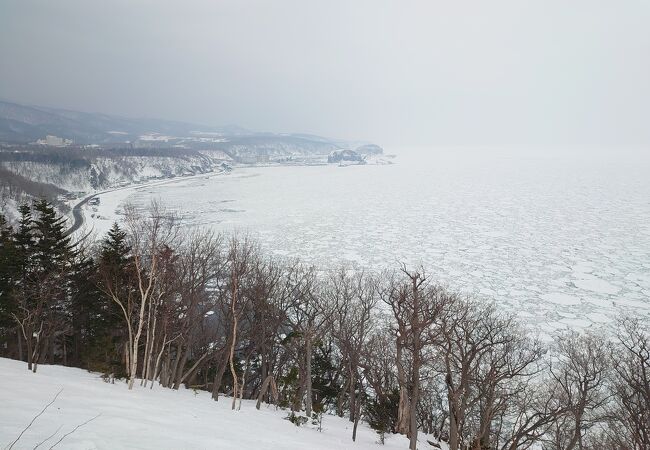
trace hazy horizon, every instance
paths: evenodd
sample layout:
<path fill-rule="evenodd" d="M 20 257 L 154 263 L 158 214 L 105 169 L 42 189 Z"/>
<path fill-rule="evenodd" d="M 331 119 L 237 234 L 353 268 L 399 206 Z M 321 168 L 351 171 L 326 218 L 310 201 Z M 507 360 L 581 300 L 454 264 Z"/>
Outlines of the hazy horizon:
<path fill-rule="evenodd" d="M 603 0 L 567 2 L 555 0 L 535 4 L 511 0 L 469 5 L 442 2 L 332 1 L 324 2 L 278 1 L 193 1 L 187 2 L 118 0 L 100 4 L 81 0 L 45 1 L 5 0 L 0 7 L 0 98 L 21 103 L 132 117 L 148 117 L 212 125 L 235 124 L 258 131 L 311 133 L 345 139 L 371 141 L 387 147 L 452 146 L 590 148 L 630 148 L 632 152 L 645 153 L 650 145 L 650 31 L 650 4 L 629 0 L 612 4 Z"/>

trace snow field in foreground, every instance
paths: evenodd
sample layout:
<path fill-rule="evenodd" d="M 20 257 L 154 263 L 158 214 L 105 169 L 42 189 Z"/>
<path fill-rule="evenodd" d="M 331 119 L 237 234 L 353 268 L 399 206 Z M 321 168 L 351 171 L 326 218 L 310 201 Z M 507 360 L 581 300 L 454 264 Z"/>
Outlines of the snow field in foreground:
<path fill-rule="evenodd" d="M 283 419 L 289 412 L 264 405 L 260 411 L 256 410 L 254 401 L 243 401 L 241 411 L 231 411 L 231 398 L 222 398 L 217 402 L 212 401 L 209 392 L 183 389 L 176 391 L 155 386 L 152 391 L 137 384 L 132 391 L 128 391 L 126 384 L 118 381 L 114 384 L 104 383 L 98 374 L 74 368 L 41 365 L 35 375 L 28 371 L 24 362 L 0 358 L 0 448 L 7 448 L 36 415 L 62 390 L 55 402 L 38 418 L 15 445 L 13 449 L 31 449 L 51 435 L 51 439 L 37 447 L 48 449 L 65 434 L 93 417 L 98 416 L 65 438 L 54 448 L 61 449 L 253 449 L 404 449 L 409 447 L 406 437 L 395 435 L 388 436 L 384 447 L 378 445 L 378 435 L 365 424 L 360 424 L 356 443 L 351 442 L 352 422 L 335 416 L 324 416 L 321 433 L 312 424 L 298 427 Z M 429 447 L 424 436 L 420 436 L 421 446 Z"/>

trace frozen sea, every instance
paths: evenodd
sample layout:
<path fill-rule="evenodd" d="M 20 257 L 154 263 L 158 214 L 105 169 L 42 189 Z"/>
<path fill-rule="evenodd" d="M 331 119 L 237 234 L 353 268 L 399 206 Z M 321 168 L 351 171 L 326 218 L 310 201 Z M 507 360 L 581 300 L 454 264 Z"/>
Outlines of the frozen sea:
<path fill-rule="evenodd" d="M 171 184 L 134 190 L 106 202 L 113 209 L 128 201 L 144 207 L 155 197 L 182 215 L 185 224 L 211 227 L 220 231 L 244 231 L 254 235 L 269 253 L 285 257 L 299 257 L 325 269 L 342 264 L 374 269 L 397 268 L 400 262 L 425 266 L 431 277 L 457 290 L 493 300 L 516 312 L 525 320 L 549 330 L 604 322 L 625 310 L 650 318 L 650 165 L 648 161 L 603 157 L 570 158 L 561 155 L 537 157 L 483 156 L 480 152 L 401 153 L 392 165 L 277 167 L 236 168 L 231 174 L 195 178 Z"/>

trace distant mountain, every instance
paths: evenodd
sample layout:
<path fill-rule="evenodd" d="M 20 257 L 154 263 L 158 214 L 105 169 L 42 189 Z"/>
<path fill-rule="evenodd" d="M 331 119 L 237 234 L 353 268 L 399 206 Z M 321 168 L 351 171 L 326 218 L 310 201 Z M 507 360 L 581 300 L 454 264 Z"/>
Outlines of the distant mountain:
<path fill-rule="evenodd" d="M 307 134 L 283 134 L 254 132 L 237 126 L 215 127 L 166 120 L 125 118 L 109 115 L 25 105 L 0 101 L 0 206 L 14 212 L 21 201 L 38 196 L 44 196 L 63 205 L 61 197 L 79 196 L 83 193 L 156 179 L 212 172 L 241 164 L 325 164 L 331 155 L 354 154 L 360 162 L 381 155 L 383 150 L 374 144 L 338 140 Z M 385 163 L 381 158 L 375 158 L 376 163 Z"/>
<path fill-rule="evenodd" d="M 89 113 L 36 106 L 27 106 L 0 100 L 0 142 L 25 144 L 43 138 L 47 135 L 53 135 L 72 140 L 75 144 L 117 144 L 137 141 L 141 136 L 156 135 L 183 137 L 204 133 L 209 134 L 234 136 L 252 133 L 238 126 L 213 127 L 174 121 L 151 119 L 133 119 L 97 113 Z"/>
<path fill-rule="evenodd" d="M 147 148 L 151 149 L 170 148 L 203 151 L 215 151 L 224 152 L 236 162 L 248 163 L 293 161 L 297 158 L 327 157 L 333 150 L 355 150 L 361 154 L 377 155 L 382 153 L 382 149 L 376 145 L 363 142 L 350 142 L 308 134 L 283 134 L 255 132 L 236 126 L 215 127 L 167 120 L 127 118 L 97 113 L 89 113 L 36 106 L 27 106 L 0 100 L 0 143 L 24 145 L 37 142 L 52 145 L 71 145 L 75 146 L 96 145 L 105 148 Z"/>

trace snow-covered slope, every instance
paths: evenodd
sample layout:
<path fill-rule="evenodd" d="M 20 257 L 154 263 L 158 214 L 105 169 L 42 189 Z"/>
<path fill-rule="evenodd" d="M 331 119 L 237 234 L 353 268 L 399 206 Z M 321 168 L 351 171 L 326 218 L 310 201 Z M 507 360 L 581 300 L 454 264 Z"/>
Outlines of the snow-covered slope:
<path fill-rule="evenodd" d="M 24 161 L 0 162 L 0 167 L 38 183 L 48 183 L 71 192 L 78 191 L 90 192 L 94 189 L 104 189 L 123 184 L 128 184 L 140 182 L 153 178 L 162 178 L 211 172 L 218 166 L 220 162 L 200 155 L 179 155 L 178 157 L 170 156 L 141 156 L 99 157 L 91 158 L 75 165 L 65 163 L 59 164 L 46 162 Z"/>
<path fill-rule="evenodd" d="M 324 416 L 321 433 L 312 425 L 298 427 L 284 419 L 288 413 L 271 406 L 256 410 L 253 401 L 244 401 L 240 411 L 231 411 L 230 399 L 224 398 L 217 402 L 211 400 L 209 393 L 186 390 L 175 391 L 155 386 L 152 390 L 138 386 L 129 392 L 124 383 L 107 384 L 96 374 L 77 369 L 58 366 L 39 366 L 37 374 L 26 371 L 26 363 L 0 358 L 0 448 L 7 448 L 36 415 L 61 391 L 55 402 L 28 429 L 13 448 L 18 449 L 31 449 L 50 436 L 39 448 L 49 448 L 64 435 L 90 419 L 95 418 L 66 437 L 54 448 L 69 449 L 247 449 L 403 449 L 408 448 L 408 441 L 402 436 L 388 436 L 385 446 L 380 446 L 376 433 L 363 424 L 359 426 L 357 442 L 351 442 L 352 424 L 347 420 L 333 416 Z M 430 447 L 423 439 L 421 445 Z"/>
<path fill-rule="evenodd" d="M 165 120 L 128 118 L 96 113 L 90 113 L 34 106 L 29 106 L 0 101 L 0 143 L 25 144 L 36 141 L 50 135 L 69 140 L 78 145 L 99 145 L 103 147 L 156 148 L 176 148 L 213 151 L 224 151 L 242 163 L 265 162 L 294 157 L 326 157 L 331 151 L 339 149 L 357 149 L 360 154 L 381 154 L 383 150 L 377 145 L 359 142 L 344 141 L 306 134 L 280 134 L 247 130 L 237 126 L 209 126 Z"/>

